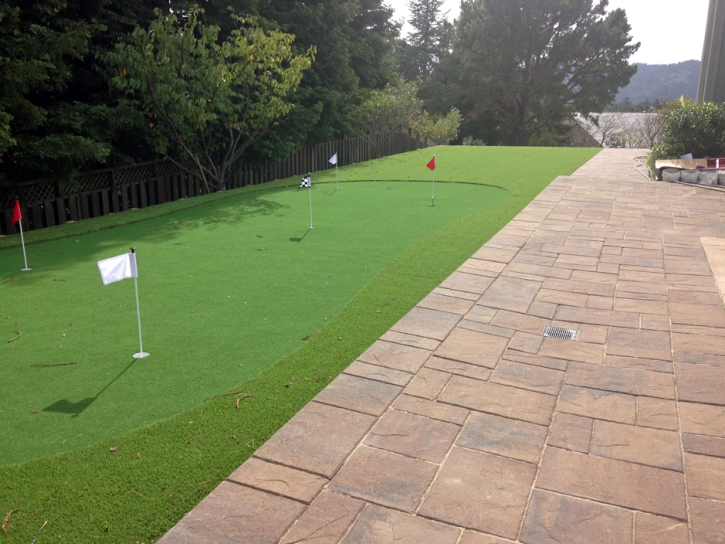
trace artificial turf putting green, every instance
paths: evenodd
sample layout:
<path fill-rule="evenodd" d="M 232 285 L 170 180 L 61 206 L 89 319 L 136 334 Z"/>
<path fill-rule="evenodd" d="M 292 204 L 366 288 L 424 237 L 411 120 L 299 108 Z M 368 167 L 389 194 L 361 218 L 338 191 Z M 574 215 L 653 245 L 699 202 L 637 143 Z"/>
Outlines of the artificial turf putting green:
<path fill-rule="evenodd" d="M 122 434 L 179 413 L 254 376 L 300 346 L 304 339 L 319 330 L 370 280 L 414 242 L 454 220 L 495 205 L 508 195 L 503 189 L 465 184 L 438 184 L 437 207 L 430 206 L 430 184 L 395 182 L 345 183 L 338 192 L 331 184 L 315 184 L 312 190 L 314 229 L 309 229 L 309 192 L 289 188 L 241 193 L 230 198 L 131 225 L 33 246 L 33 273 L 17 272 L 19 250 L 0 252 L 0 278 L 15 277 L 11 283 L 0 284 L 0 330 L 10 339 L 22 332 L 17 342 L 0 344 L 0 428 L 0 459 L 13 463 L 71 450 Z M 128 251 L 129 246 L 136 246 L 140 273 L 139 280 L 147 359 L 135 360 L 131 356 L 138 348 L 134 286 L 130 280 L 103 287 L 95 261 Z"/>
<path fill-rule="evenodd" d="M 244 460 L 328 382 L 392 324 L 516 214 L 557 175 L 570 173 L 594 154 L 597 150 L 565 149 L 467 148 L 435 148 L 438 166 L 436 180 L 454 181 L 445 173 L 448 165 L 456 164 L 458 181 L 498 185 L 510 193 L 491 209 L 475 212 L 435 230 L 405 250 L 349 300 L 318 334 L 271 367 L 237 387 L 253 394 L 235 407 L 236 396 L 218 398 L 152 426 L 66 454 L 0 468 L 0 513 L 21 507 L 11 520 L 9 541 L 27 542 L 36 537 L 44 520 L 50 520 L 40 537 L 56 540 L 57 536 L 73 541 L 154 541 Z M 429 173 L 423 168 L 432 151 L 426 150 L 339 170 L 341 179 L 406 179 L 406 171 L 417 169 L 413 179 L 424 179 Z M 101 222 L 88 221 L 87 230 L 95 230 Z M 99 290 L 99 297 L 105 297 L 112 286 Z M 136 221 L 142 213 L 156 213 L 145 210 L 131 214 Z M 334 180 L 334 172 L 327 171 L 323 177 Z M 293 375 L 295 379 L 291 387 L 283 386 Z M 342 189 L 364 184 L 340 184 Z M 144 261 L 140 260 L 141 275 L 145 274 Z M 119 448 L 115 453 L 108 451 L 112 444 Z M 177 215 L 165 218 L 172 224 Z M 129 347 L 132 353 L 136 346 L 131 340 Z M 113 230 L 98 235 L 108 237 Z M 36 384 L 52 388 L 53 384 Z"/>

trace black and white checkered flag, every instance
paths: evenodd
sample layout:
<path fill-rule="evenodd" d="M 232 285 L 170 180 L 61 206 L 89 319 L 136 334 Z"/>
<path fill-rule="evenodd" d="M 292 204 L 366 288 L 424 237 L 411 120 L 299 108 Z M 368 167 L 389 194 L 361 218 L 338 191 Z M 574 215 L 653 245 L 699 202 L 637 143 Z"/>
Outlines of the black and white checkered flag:
<path fill-rule="evenodd" d="M 302 179 L 298 187 L 298 190 L 302 188 L 311 188 L 311 176 L 309 173 L 306 177 L 302 178 Z"/>

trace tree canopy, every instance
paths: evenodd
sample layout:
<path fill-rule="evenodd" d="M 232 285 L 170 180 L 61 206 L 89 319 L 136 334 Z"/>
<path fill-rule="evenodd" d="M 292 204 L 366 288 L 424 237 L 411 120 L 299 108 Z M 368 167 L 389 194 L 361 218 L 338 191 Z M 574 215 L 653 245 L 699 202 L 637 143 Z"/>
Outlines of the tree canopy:
<path fill-rule="evenodd" d="M 313 47 L 304 55 L 292 55 L 293 36 L 277 31 L 265 32 L 254 20 L 230 15 L 239 25 L 225 39 L 219 40 L 220 27 L 199 22 L 204 10 L 192 9 L 183 18 L 157 10 L 157 17 L 146 30 L 138 28 L 133 32 L 130 43 L 117 45 L 116 51 L 107 55 L 107 63 L 116 70 L 111 84 L 133 96 L 149 120 L 150 142 L 159 153 L 166 154 L 179 165 L 199 175 L 208 188 L 225 189 L 227 176 L 233 163 L 281 117 L 289 113 L 294 105 L 287 99 L 298 87 L 304 71 L 310 67 L 314 53 Z M 175 160 L 179 155 L 185 160 Z"/>
<path fill-rule="evenodd" d="M 588 0 L 463 0 L 461 7 L 454 52 L 425 91 L 427 100 L 439 106 L 457 105 L 466 118 L 467 131 L 475 132 L 473 125 L 483 126 L 489 142 L 516 145 L 535 143 L 556 131 L 565 117 L 575 111 L 585 114 L 602 109 L 612 101 L 618 89 L 626 84 L 637 69 L 627 62 L 640 45 L 633 44 L 625 12 L 619 8 L 607 13 L 608 0 Z"/>

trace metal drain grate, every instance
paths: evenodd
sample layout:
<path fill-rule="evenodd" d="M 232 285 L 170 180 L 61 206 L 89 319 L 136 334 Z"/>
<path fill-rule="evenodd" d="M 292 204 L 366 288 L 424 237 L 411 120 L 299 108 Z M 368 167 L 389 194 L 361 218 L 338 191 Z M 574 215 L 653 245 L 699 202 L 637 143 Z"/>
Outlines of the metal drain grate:
<path fill-rule="evenodd" d="M 579 332 L 578 330 L 564 328 L 560 327 L 550 326 L 545 326 L 542 332 L 542 336 L 549 337 L 566 340 L 578 340 Z"/>

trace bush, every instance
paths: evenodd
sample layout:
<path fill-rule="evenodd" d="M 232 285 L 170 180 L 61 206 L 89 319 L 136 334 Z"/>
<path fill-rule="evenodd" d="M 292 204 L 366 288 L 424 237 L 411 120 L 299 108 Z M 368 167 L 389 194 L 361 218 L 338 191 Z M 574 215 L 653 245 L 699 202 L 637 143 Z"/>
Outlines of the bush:
<path fill-rule="evenodd" d="M 651 163 L 658 159 L 677 159 L 688 153 L 692 153 L 695 158 L 724 156 L 725 150 L 725 104 L 708 102 L 698 103 L 681 100 L 668 103 L 659 115 L 659 122 L 661 126 L 661 141 L 653 147 L 650 156 Z"/>

